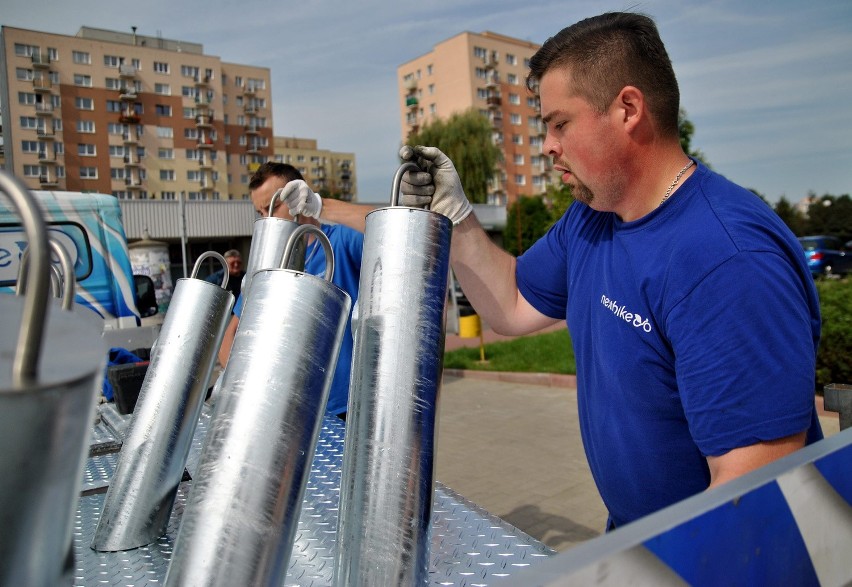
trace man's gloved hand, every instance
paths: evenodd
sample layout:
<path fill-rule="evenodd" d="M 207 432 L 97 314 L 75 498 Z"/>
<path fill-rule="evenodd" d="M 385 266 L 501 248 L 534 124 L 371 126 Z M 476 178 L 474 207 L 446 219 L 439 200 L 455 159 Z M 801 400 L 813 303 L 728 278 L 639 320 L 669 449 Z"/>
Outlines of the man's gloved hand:
<path fill-rule="evenodd" d="M 400 205 L 415 206 L 429 204 L 430 209 L 447 217 L 455 224 L 462 222 L 474 210 L 464 193 L 459 176 L 451 160 L 437 148 L 422 146 L 402 146 L 399 155 L 402 160 L 415 162 L 424 172 L 406 172 L 402 177 Z"/>
<path fill-rule="evenodd" d="M 302 215 L 319 219 L 322 208 L 322 198 L 311 190 L 309 186 L 302 180 L 291 180 L 282 189 L 279 197 L 288 207 L 289 211 L 292 216 Z"/>

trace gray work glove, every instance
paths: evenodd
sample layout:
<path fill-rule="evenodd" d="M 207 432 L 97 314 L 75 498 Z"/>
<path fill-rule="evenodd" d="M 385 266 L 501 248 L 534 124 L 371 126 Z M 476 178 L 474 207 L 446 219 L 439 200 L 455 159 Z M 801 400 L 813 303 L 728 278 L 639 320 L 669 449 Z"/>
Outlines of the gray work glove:
<path fill-rule="evenodd" d="M 435 147 L 417 146 L 402 146 L 399 155 L 402 160 L 415 162 L 424 172 L 406 172 L 403 176 L 400 188 L 401 194 L 400 201 L 402 205 L 415 206 L 429 204 L 430 210 L 444 215 L 455 224 L 462 222 L 473 210 L 472 206 L 465 196 L 458 174 L 452 162 L 445 154 Z M 427 175 L 431 181 L 427 184 L 425 180 Z"/>
<path fill-rule="evenodd" d="M 301 215 L 319 219 L 322 208 L 322 198 L 311 190 L 307 183 L 302 180 L 291 180 L 280 191 L 279 197 L 288 207 L 289 211 L 292 216 Z"/>

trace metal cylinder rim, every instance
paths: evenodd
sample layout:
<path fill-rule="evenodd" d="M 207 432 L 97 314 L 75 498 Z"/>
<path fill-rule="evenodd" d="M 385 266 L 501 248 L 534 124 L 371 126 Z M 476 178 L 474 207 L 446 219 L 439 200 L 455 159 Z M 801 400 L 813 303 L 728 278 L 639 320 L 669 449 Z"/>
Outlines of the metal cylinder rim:
<path fill-rule="evenodd" d="M 199 256 L 195 263 L 192 271 L 190 277 L 197 280 L 196 276 L 203 260 L 211 257 L 219 261 L 223 268 L 224 269 L 222 282 L 220 287 L 226 290 L 229 279 L 229 272 L 227 262 L 224 256 L 214 251 L 206 251 Z"/>

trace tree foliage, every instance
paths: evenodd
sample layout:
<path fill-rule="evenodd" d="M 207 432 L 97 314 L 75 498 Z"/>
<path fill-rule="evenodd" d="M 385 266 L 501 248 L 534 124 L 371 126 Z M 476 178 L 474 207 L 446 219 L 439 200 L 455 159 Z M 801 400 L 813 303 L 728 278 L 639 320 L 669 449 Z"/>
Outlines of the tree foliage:
<path fill-rule="evenodd" d="M 808 235 L 824 235 L 837 237 L 844 243 L 852 239 L 852 199 L 848 194 L 837 197 L 827 194 L 818 198 L 811 192 L 812 202 L 809 206 L 805 226 Z"/>
<path fill-rule="evenodd" d="M 782 196 L 774 206 L 774 210 L 791 231 L 797 236 L 804 236 L 806 233 L 806 220 L 802 212 Z"/>
<path fill-rule="evenodd" d="M 488 183 L 502 154 L 499 148 L 493 144 L 491 126 L 487 118 L 483 116 L 475 108 L 461 113 L 454 114 L 447 120 L 438 119 L 425 126 L 417 132 L 410 135 L 407 143 L 411 145 L 425 145 L 437 147 L 450 158 L 459 174 L 465 193 L 472 203 L 483 203 L 487 202 Z"/>
<path fill-rule="evenodd" d="M 707 168 L 712 168 L 704 153 L 699 148 L 692 149 L 691 142 L 695 129 L 694 124 L 688 119 L 686 111 L 680 107 L 678 118 L 678 129 L 680 138 L 680 142 L 683 149 L 687 154 L 703 163 Z"/>
<path fill-rule="evenodd" d="M 507 211 L 506 227 L 503 236 L 503 246 L 509 252 L 518 256 L 526 250 L 537 240 L 543 236 L 551 224 L 551 215 L 542 198 L 522 196 L 510 205 Z"/>

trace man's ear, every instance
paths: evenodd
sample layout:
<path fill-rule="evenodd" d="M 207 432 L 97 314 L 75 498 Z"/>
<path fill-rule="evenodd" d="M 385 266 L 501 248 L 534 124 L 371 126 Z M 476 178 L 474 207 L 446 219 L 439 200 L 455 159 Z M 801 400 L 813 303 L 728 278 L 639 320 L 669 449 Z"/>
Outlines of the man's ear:
<path fill-rule="evenodd" d="M 614 101 L 614 106 L 627 130 L 632 131 L 644 116 L 645 112 L 644 94 L 639 89 L 634 86 L 624 86 Z"/>

